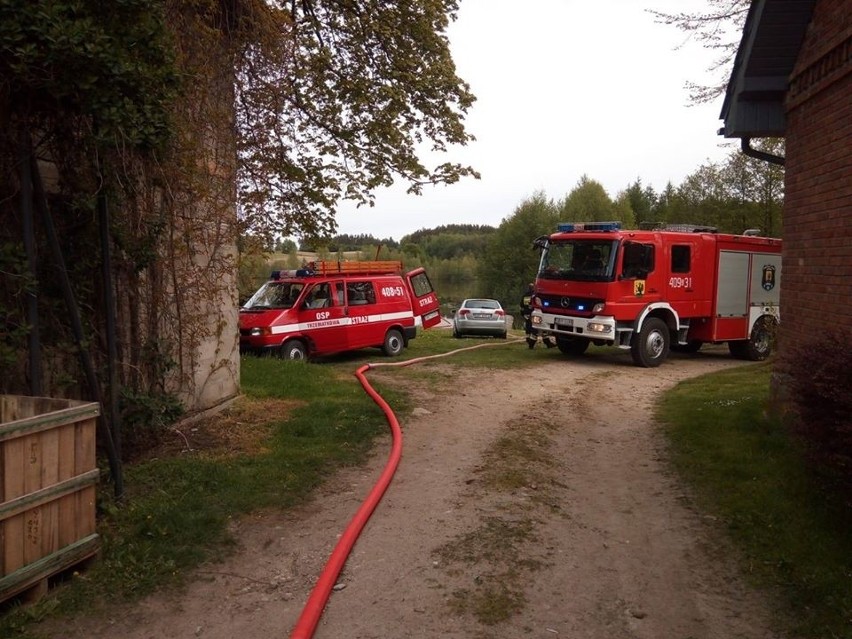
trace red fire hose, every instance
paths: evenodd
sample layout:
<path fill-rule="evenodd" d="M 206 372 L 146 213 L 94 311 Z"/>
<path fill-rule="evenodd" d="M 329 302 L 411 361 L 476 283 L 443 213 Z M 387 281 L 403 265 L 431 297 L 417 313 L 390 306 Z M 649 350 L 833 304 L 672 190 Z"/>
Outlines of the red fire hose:
<path fill-rule="evenodd" d="M 364 375 L 367 370 L 383 366 L 406 366 L 431 359 L 449 356 L 459 352 L 489 346 L 503 345 L 508 342 L 502 342 L 498 344 L 483 344 L 454 350 L 446 353 L 397 362 L 367 364 L 358 369 L 355 374 L 362 386 L 383 411 L 391 428 L 392 444 L 389 458 L 378 480 L 348 525 L 331 554 L 313 589 L 291 634 L 289 639 L 310 639 L 314 633 L 334 585 L 358 537 L 391 481 L 401 458 L 402 444 L 401 426 L 391 408 L 369 383 Z"/>

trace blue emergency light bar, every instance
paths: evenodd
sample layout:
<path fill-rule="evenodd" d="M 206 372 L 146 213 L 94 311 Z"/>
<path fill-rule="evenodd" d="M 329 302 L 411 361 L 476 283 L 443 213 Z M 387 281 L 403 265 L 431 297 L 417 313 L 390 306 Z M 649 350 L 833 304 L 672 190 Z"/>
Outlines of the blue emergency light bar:
<path fill-rule="evenodd" d="M 618 221 L 610 221 L 606 222 L 595 222 L 573 223 L 559 223 L 556 231 L 566 233 L 587 231 L 585 232 L 612 232 L 620 230 L 622 224 Z"/>

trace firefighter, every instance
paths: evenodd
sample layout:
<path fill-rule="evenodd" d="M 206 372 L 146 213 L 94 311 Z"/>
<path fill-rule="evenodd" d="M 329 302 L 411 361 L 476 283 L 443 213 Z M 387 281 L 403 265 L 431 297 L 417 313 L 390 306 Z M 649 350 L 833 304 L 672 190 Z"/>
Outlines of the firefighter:
<path fill-rule="evenodd" d="M 521 314 L 524 319 L 524 324 L 525 338 L 529 348 L 534 349 L 537 339 L 532 329 L 531 317 L 532 307 L 532 298 L 534 291 L 534 287 L 533 283 L 529 283 L 521 298 L 520 307 Z"/>
<path fill-rule="evenodd" d="M 532 307 L 532 299 L 534 292 L 534 283 L 529 283 L 521 299 L 520 306 L 521 315 L 524 319 L 524 324 L 525 338 L 529 348 L 533 350 L 538 340 L 538 332 L 533 331 L 531 319 Z M 542 339 L 543 343 L 548 349 L 555 345 L 552 339 L 549 335 L 545 335 Z"/>

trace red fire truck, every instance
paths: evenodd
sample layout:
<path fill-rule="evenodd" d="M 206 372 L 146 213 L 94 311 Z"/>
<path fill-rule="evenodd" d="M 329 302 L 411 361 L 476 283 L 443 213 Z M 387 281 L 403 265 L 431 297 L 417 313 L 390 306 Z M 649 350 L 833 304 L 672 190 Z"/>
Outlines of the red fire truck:
<path fill-rule="evenodd" d="M 762 361 L 770 354 L 775 328 L 779 321 L 779 294 L 781 279 L 781 240 L 759 236 L 756 231 L 747 231 L 742 235 L 722 234 L 709 227 L 677 225 L 655 230 L 622 230 L 619 222 L 559 223 L 557 233 L 536 239 L 534 245 L 542 251 L 535 287 L 532 317 L 533 329 L 553 336 L 562 354 L 582 355 L 590 345 L 613 345 L 630 351 L 636 366 L 658 367 L 672 350 L 695 353 L 703 344 L 727 343 L 733 357 Z"/>
<path fill-rule="evenodd" d="M 375 346 L 381 348 L 387 356 L 396 356 L 416 335 L 417 325 L 428 329 L 441 321 L 438 298 L 424 269 L 419 268 L 403 274 L 401 261 L 374 261 L 352 262 L 318 261 L 296 271 L 274 271 L 269 280 L 241 307 L 239 315 L 241 352 L 274 352 L 286 359 L 304 359 L 311 356 Z"/>

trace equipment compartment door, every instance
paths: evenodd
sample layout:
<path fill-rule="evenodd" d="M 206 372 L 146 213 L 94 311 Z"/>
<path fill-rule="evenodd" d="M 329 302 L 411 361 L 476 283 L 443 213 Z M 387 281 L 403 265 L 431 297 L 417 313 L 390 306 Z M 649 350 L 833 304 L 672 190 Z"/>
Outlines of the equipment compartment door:
<path fill-rule="evenodd" d="M 406 277 L 410 291 L 413 297 L 413 310 L 415 317 L 421 317 L 422 328 L 429 328 L 438 324 L 441 320 L 438 298 L 424 269 L 420 268 L 407 273 Z"/>

